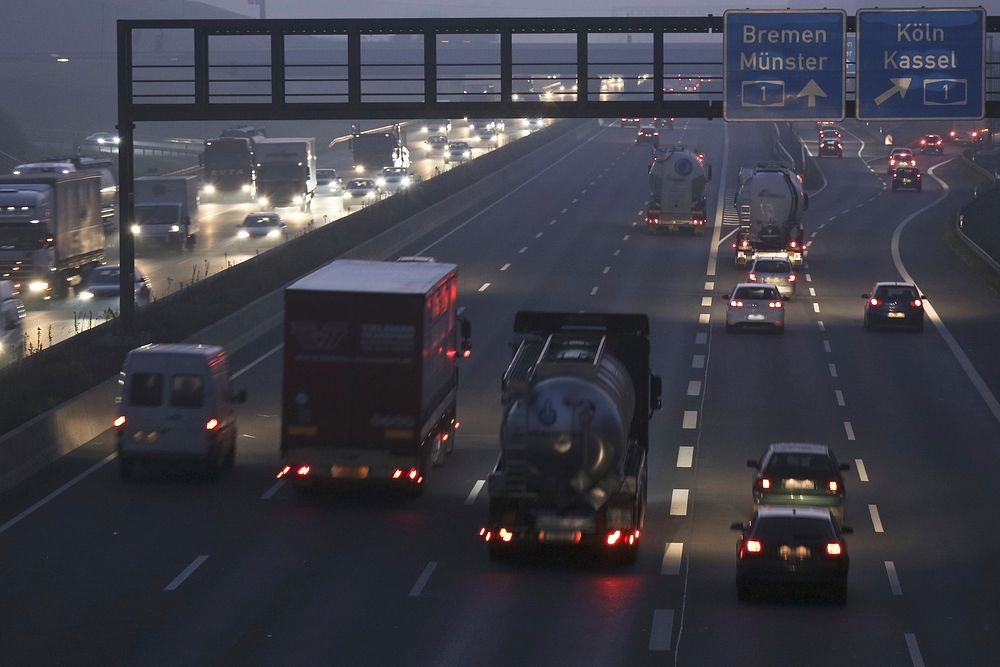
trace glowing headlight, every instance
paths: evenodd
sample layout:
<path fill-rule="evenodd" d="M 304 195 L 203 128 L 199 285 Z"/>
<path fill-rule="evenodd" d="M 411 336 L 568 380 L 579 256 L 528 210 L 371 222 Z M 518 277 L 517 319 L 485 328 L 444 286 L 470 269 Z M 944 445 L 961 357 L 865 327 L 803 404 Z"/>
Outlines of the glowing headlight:
<path fill-rule="evenodd" d="M 421 132 L 428 132 L 428 126 L 422 126 L 421 130 L 423 131 Z"/>
<path fill-rule="evenodd" d="M 355 165 L 353 170 L 357 173 L 364 173 L 365 169 L 363 165 Z"/>
<path fill-rule="evenodd" d="M 175 224 L 170 226 L 170 232 L 179 232 L 180 230 L 180 226 Z"/>
<path fill-rule="evenodd" d="M 471 130 L 475 130 L 475 126 L 476 127 L 474 123 L 469 123 L 469 129 Z"/>
<path fill-rule="evenodd" d="M 215 186 L 211 184 L 206 184 L 203 188 L 203 192 L 207 194 L 214 194 L 216 190 Z"/>
<path fill-rule="evenodd" d="M 266 197 L 260 197 L 258 200 L 258 205 L 263 206 L 267 206 L 269 202 L 268 198 Z"/>
<path fill-rule="evenodd" d="M 43 281 L 31 281 L 28 286 L 30 292 L 38 293 L 47 290 L 49 286 L 47 282 Z"/>
<path fill-rule="evenodd" d="M 387 184 L 384 178 L 380 178 L 376 180 L 376 185 L 379 187 L 383 187 Z"/>
<path fill-rule="evenodd" d="M 364 197 L 367 198 L 374 198 L 375 196 L 375 192 L 371 191 L 369 191 L 365 193 Z"/>
<path fill-rule="evenodd" d="M 97 137 L 97 143 L 102 145 L 107 142 L 105 140 L 103 137 L 99 137 L 98 139 Z"/>
<path fill-rule="evenodd" d="M 117 145 L 118 144 L 120 144 L 121 138 L 117 136 L 116 135 L 113 139 L 113 143 Z"/>
<path fill-rule="evenodd" d="M 272 239 L 277 238 L 279 238 L 280 234 L 280 230 L 276 229 L 272 229 L 267 232 L 267 237 Z"/>
<path fill-rule="evenodd" d="M 244 230 L 239 230 L 237 234 L 238 238 L 244 239 L 249 238 L 249 234 L 248 231 Z"/>
<path fill-rule="evenodd" d="M 251 188 L 250 184 L 243 184 L 241 187 L 241 191 L 245 193 L 249 193 L 251 189 Z"/>
<path fill-rule="evenodd" d="M 303 197 L 301 196 L 295 196 L 293 199 L 293 203 L 296 205 L 301 205 L 303 202 Z"/>
<path fill-rule="evenodd" d="M 411 181 L 409 177 L 404 177 L 400 184 L 402 188 L 408 188 L 411 183 Z"/>
<path fill-rule="evenodd" d="M 471 157 L 471 151 L 464 151 L 462 154 L 463 157 L 467 158 Z"/>
<path fill-rule="evenodd" d="M 140 235 L 141 231 L 141 227 L 137 224 L 133 224 L 130 228 L 130 232 L 131 231 L 133 235 Z"/>
<path fill-rule="evenodd" d="M 84 290 L 79 295 L 80 300 L 88 300 L 93 299 L 95 295 L 90 290 Z"/>

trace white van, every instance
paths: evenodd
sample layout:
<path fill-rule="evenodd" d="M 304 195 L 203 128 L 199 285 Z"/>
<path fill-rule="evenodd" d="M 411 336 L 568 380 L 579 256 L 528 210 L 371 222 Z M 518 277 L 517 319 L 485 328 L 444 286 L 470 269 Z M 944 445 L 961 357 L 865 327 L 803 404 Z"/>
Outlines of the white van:
<path fill-rule="evenodd" d="M 123 371 L 124 379 L 118 414 L 113 424 L 117 432 L 117 448 L 121 477 L 127 480 L 133 475 L 135 463 L 156 460 L 201 462 L 209 477 L 217 477 L 220 469 L 233 467 L 237 435 L 234 404 L 246 401 L 246 391 L 232 394 L 226 355 L 222 347 L 191 344 L 149 344 L 133 350 L 127 355 Z"/>

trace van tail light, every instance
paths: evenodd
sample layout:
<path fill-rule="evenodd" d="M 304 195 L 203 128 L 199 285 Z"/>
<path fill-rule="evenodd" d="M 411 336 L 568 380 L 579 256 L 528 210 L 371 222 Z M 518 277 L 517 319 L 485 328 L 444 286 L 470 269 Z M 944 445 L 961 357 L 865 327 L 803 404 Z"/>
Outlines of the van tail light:
<path fill-rule="evenodd" d="M 919 308 L 923 306 L 922 301 L 921 299 L 915 299 L 911 301 L 911 306 L 917 308 Z"/>
<path fill-rule="evenodd" d="M 772 309 L 779 309 L 783 308 L 783 303 L 780 301 L 771 301 L 768 303 L 768 307 Z"/>
<path fill-rule="evenodd" d="M 788 282 L 790 283 L 794 283 L 796 280 L 797 279 L 794 273 L 793 274 L 789 274 L 788 278 Z"/>
<path fill-rule="evenodd" d="M 746 540 L 745 545 L 746 551 L 749 553 L 760 553 L 762 549 L 761 541 L 757 540 Z"/>
<path fill-rule="evenodd" d="M 839 485 L 837 481 L 833 480 L 832 480 L 828 482 L 828 487 L 829 491 L 833 492 L 837 492 L 839 489 Z"/>
<path fill-rule="evenodd" d="M 219 426 L 219 420 L 215 418 L 210 418 L 206 423 L 204 428 L 208 431 L 216 431 Z"/>
<path fill-rule="evenodd" d="M 872 297 L 871 299 L 870 297 L 869 304 L 872 306 L 877 306 L 881 305 L 882 301 L 876 297 Z"/>
<path fill-rule="evenodd" d="M 757 277 L 755 273 L 751 271 L 748 275 L 748 280 L 751 282 L 755 282 L 757 281 Z"/>
<path fill-rule="evenodd" d="M 126 423 L 126 418 L 123 414 L 114 418 L 113 425 L 116 429 L 120 430 L 124 428 Z"/>
<path fill-rule="evenodd" d="M 826 544 L 826 552 L 828 556 L 841 556 L 843 551 L 842 545 L 838 542 L 831 542 Z"/>
<path fill-rule="evenodd" d="M 302 465 L 295 470 L 296 474 L 300 477 L 305 477 L 309 475 L 311 471 L 311 466 L 307 465 Z"/>
<path fill-rule="evenodd" d="M 414 466 L 406 469 L 398 468 L 394 468 L 391 477 L 394 480 L 400 480 L 413 482 L 417 484 L 421 484 L 424 478 Z"/>
<path fill-rule="evenodd" d="M 609 533 L 606 538 L 606 542 L 608 546 L 614 546 L 621 540 L 622 534 L 622 530 L 616 530 Z"/>
<path fill-rule="evenodd" d="M 731 300 L 729 304 L 731 306 L 729 307 L 738 308 L 742 308 L 743 306 L 743 302 L 739 300 Z"/>
<path fill-rule="evenodd" d="M 771 480 L 768 478 L 761 478 L 759 481 L 759 485 L 761 490 L 769 490 L 771 487 Z"/>

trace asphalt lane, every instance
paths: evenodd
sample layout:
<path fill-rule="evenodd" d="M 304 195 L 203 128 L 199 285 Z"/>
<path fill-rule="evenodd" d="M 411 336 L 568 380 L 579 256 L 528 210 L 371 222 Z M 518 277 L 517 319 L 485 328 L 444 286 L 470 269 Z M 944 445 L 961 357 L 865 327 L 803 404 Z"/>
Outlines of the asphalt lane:
<path fill-rule="evenodd" d="M 914 665 L 914 646 L 928 664 L 990 664 L 997 578 L 990 563 L 999 545 L 988 529 L 997 519 L 991 491 L 999 429 L 934 325 L 923 334 L 866 333 L 860 328 L 861 296 L 873 281 L 897 277 L 889 246 L 898 223 L 915 213 L 902 238 L 903 261 L 957 337 L 988 349 L 997 300 L 988 301 L 941 245 L 942 210 L 962 193 L 962 174 L 942 165 L 935 173 L 958 179 L 943 206 L 919 213 L 941 193 L 935 181 L 919 195 L 890 192 L 857 154 L 861 142 L 851 138 L 844 160 L 821 160 L 828 186 L 812 198 L 806 222 L 811 254 L 787 313 L 786 335 L 725 334 L 721 294 L 742 278 L 724 241 L 715 271 L 706 271 L 712 236 L 647 235 L 638 216 L 647 196 L 648 153 L 632 144 L 630 131 L 596 125 L 590 139 L 551 146 L 547 161 L 504 199 L 473 217 L 458 209 L 452 224 L 405 249 L 460 263 L 460 301 L 474 326 L 474 357 L 462 366 L 459 411 L 463 424 L 453 457 L 433 473 L 424 497 L 416 501 L 376 493 L 346 492 L 303 497 L 276 482 L 279 366 L 277 331 L 256 343 L 235 366 L 261 359 L 235 383 L 248 388 L 251 400 L 240 410 L 240 448 L 235 472 L 215 485 L 181 474 L 153 474 L 126 486 L 107 464 L 16 524 L 0 531 L 0 583 L 9 594 L 0 611 L 0 649 L 13 665 L 100 661 L 105 664 L 333 662 L 339 664 L 800 664 Z M 664 380 L 664 408 L 652 420 L 648 515 L 639 562 L 627 569 L 554 554 L 513 564 L 492 565 L 475 533 L 487 510 L 483 481 L 496 458 L 499 420 L 498 380 L 511 355 L 507 342 L 514 312 L 525 308 L 649 313 L 654 367 Z M 847 476 L 851 566 L 849 602 L 843 607 L 800 598 L 738 604 L 735 593 L 735 536 L 727 526 L 749 515 L 751 473 L 743 464 L 774 441 L 826 442 L 853 468 Z M 700 147 L 715 170 L 709 201 L 734 188 L 738 168 L 770 157 L 772 133 L 761 127 L 681 120 L 664 138 Z M 0 519 L 13 516 L 52 490 L 67 472 L 65 460 L 0 500 Z M 111 453 L 109 436 L 75 455 L 81 468 Z M 948 307 L 953 297 L 973 310 L 968 322 Z"/>

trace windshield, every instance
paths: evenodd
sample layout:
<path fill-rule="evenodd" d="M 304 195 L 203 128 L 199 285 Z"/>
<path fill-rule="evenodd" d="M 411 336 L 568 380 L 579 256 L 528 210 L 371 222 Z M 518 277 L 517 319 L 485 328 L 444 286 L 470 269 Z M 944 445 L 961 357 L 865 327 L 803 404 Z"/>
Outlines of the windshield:
<path fill-rule="evenodd" d="M 829 520 L 819 518 L 795 517 L 783 517 L 760 517 L 754 526 L 753 535 L 762 539 L 784 543 L 824 541 L 835 537 Z"/>
<path fill-rule="evenodd" d="M 275 226 L 279 224 L 278 216 L 252 216 L 247 218 L 244 222 L 244 227 L 260 227 Z"/>
<path fill-rule="evenodd" d="M 264 181 L 291 180 L 296 180 L 304 178 L 305 171 L 305 167 L 293 164 L 291 165 L 262 165 L 258 167 L 258 179 Z"/>
<path fill-rule="evenodd" d="M 0 223 L 0 250 L 35 250 L 44 247 L 44 230 L 35 225 L 13 225 Z"/>
<path fill-rule="evenodd" d="M 822 454 L 790 452 L 775 452 L 765 466 L 765 473 L 780 478 L 809 479 L 834 474 L 829 458 Z"/>
<path fill-rule="evenodd" d="M 753 271 L 765 273 L 791 273 L 791 268 L 789 262 L 778 260 L 758 260 L 754 265 Z"/>
<path fill-rule="evenodd" d="M 875 296 L 879 298 L 888 300 L 893 299 L 915 299 L 917 295 L 915 288 L 908 286 L 890 286 L 884 285 L 877 288 Z"/>
<path fill-rule="evenodd" d="M 160 205 L 144 205 L 135 207 L 135 223 L 141 225 L 157 225 L 178 224 L 179 207 L 176 205 L 162 204 Z"/>
<path fill-rule="evenodd" d="M 348 188 L 358 189 L 369 188 L 374 187 L 374 182 L 370 180 L 364 179 L 353 179 L 348 184 Z"/>
<path fill-rule="evenodd" d="M 91 274 L 88 282 L 92 285 L 118 285 L 120 273 L 119 267 L 115 266 L 110 266 L 106 267 L 100 267 L 94 270 Z"/>
<path fill-rule="evenodd" d="M 776 288 L 768 286 L 752 287 L 740 287 L 736 292 L 736 298 L 742 299 L 761 300 L 776 299 L 780 298 Z"/>

